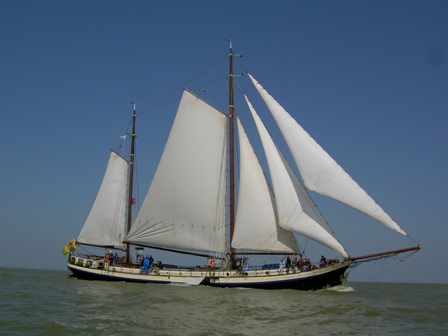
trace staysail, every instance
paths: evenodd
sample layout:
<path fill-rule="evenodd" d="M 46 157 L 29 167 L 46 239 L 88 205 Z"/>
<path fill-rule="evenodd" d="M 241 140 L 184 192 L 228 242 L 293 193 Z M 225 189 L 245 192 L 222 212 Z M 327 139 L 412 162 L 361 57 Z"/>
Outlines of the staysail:
<path fill-rule="evenodd" d="M 292 232 L 284 229 L 279 226 L 273 200 L 273 196 L 261 167 L 239 118 L 237 118 L 238 124 L 238 131 L 240 147 L 240 179 L 238 198 L 238 203 L 235 226 L 232 242 L 232 247 L 242 249 L 271 252 L 282 252 L 289 253 L 298 251 L 298 247 Z"/>
<path fill-rule="evenodd" d="M 77 243 L 99 246 L 122 246 L 125 232 L 126 186 L 128 167 L 128 162 L 116 153 L 112 151 L 110 156 L 105 174 L 101 185 L 93 205 L 81 231 L 76 239 Z"/>
<path fill-rule="evenodd" d="M 278 214 L 279 221 L 279 225 L 284 228 L 298 233 L 334 250 L 343 256 L 349 257 L 342 245 L 337 239 L 329 226 L 314 204 L 305 190 L 296 177 L 270 136 L 266 128 L 255 110 L 249 100 L 245 97 L 259 133 L 266 156 L 274 191 Z"/>
<path fill-rule="evenodd" d="M 169 137 L 155 175 L 141 209 L 128 235 L 127 240 L 134 244 L 148 245 L 196 251 L 226 252 L 225 233 L 226 151 L 226 116 L 222 113 L 185 89 Z"/>
<path fill-rule="evenodd" d="M 250 78 L 272 114 L 278 125 L 298 167 L 306 187 L 311 190 L 339 201 L 377 220 L 392 229 L 404 235 L 408 235 L 352 178 L 329 156 L 329 155 L 283 108 L 249 73 Z"/>

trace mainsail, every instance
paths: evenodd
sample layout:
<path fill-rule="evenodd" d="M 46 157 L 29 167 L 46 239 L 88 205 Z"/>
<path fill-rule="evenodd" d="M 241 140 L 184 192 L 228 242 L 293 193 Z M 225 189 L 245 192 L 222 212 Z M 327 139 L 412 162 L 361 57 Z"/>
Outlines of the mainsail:
<path fill-rule="evenodd" d="M 328 154 L 283 108 L 249 73 L 250 78 L 274 117 L 298 167 L 306 187 L 311 190 L 339 201 L 377 220 L 392 229 L 404 235 L 408 234 L 396 223 L 392 219 Z"/>
<path fill-rule="evenodd" d="M 225 252 L 226 248 L 225 236 L 226 148 L 226 116 L 222 113 L 185 89 L 169 137 L 155 175 L 141 209 L 126 239 L 134 244 L 148 245 L 195 251 L 202 251 Z"/>
<path fill-rule="evenodd" d="M 122 242 L 124 238 L 125 230 L 126 196 L 126 186 L 128 167 L 128 162 L 112 150 L 104 177 L 96 198 L 88 216 L 76 240 L 79 243 L 88 245 L 103 246 L 122 246 Z"/>

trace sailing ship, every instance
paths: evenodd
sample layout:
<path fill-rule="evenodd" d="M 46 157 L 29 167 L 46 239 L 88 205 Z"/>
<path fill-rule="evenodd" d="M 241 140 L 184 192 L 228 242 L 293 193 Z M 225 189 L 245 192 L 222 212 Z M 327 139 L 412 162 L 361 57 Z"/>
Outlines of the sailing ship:
<path fill-rule="evenodd" d="M 421 245 L 351 258 L 309 195 L 309 190 L 336 200 L 363 213 L 402 235 L 409 236 L 329 155 L 265 89 L 249 72 L 248 76 L 268 108 L 282 134 L 301 177 L 299 178 L 274 141 L 249 99 L 244 96 L 260 137 L 269 173 L 265 174 L 239 117 L 235 112 L 233 93 L 233 62 L 235 55 L 230 41 L 228 86 L 229 90 L 228 113 L 223 113 L 192 92 L 184 89 L 169 137 L 146 197 L 132 225 L 134 154 L 136 110 L 134 105 L 131 139 L 131 152 L 129 160 L 112 151 L 102 183 L 91 210 L 77 238 L 65 247 L 65 253 L 69 253 L 67 266 L 74 278 L 168 284 L 205 285 L 217 287 L 246 287 L 251 288 L 315 290 L 340 285 L 345 281 L 348 269 L 362 262 L 418 251 Z M 202 266 L 188 266 L 156 264 L 144 257 L 143 248 L 190 254 L 205 258 Z M 339 257 L 312 264 L 297 242 L 297 235 L 310 239 L 335 252 Z M 105 256 L 78 253 L 75 248 L 80 245 L 91 245 L 106 249 Z M 251 258 L 260 255 L 276 256 L 281 262 L 252 265 Z M 239 155 L 239 182 L 237 187 L 235 176 L 236 137 L 238 133 Z"/>

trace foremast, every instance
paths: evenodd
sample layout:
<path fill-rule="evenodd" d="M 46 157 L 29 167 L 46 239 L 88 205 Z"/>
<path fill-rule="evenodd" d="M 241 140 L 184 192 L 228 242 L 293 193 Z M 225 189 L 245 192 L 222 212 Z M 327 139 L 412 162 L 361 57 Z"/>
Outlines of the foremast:
<path fill-rule="evenodd" d="M 130 102 L 133 104 L 132 128 L 132 131 L 130 135 L 131 139 L 131 147 L 129 163 L 128 199 L 127 222 L 127 226 L 126 235 L 128 234 L 131 228 L 132 216 L 132 206 L 134 202 L 133 195 L 133 186 L 134 172 L 135 150 L 135 141 L 136 135 L 135 131 L 136 115 L 136 106 L 134 102 Z M 126 244 L 126 263 L 130 263 L 130 244 L 128 241 Z"/>

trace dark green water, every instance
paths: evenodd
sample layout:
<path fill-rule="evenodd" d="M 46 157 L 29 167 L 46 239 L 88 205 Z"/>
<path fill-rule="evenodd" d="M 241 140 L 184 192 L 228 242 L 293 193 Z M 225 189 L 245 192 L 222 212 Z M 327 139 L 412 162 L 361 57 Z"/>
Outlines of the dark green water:
<path fill-rule="evenodd" d="M 68 277 L 69 271 L 31 270 L 0 268 L 0 335 L 209 335 L 448 335 L 448 284 L 429 284 L 349 283 L 339 288 L 314 292 L 304 292 L 288 290 L 271 291 L 248 289 L 219 289 L 215 288 L 144 284 L 116 283 L 77 280 Z"/>

